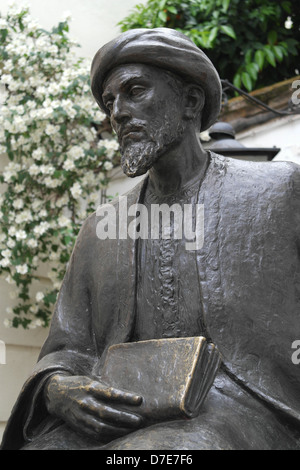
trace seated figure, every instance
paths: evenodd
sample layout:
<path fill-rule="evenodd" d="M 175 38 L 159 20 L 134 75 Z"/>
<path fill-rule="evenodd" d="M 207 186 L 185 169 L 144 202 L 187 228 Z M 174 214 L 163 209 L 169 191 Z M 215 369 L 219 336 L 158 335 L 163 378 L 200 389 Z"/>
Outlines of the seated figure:
<path fill-rule="evenodd" d="M 191 215 L 196 240 L 193 246 L 188 235 L 164 237 L 162 230 L 156 238 L 149 237 L 150 226 L 137 237 L 124 236 L 124 226 L 115 237 L 99 237 L 99 216 L 96 212 L 86 220 L 80 231 L 57 302 L 49 335 L 41 351 L 37 365 L 25 384 L 13 409 L 3 437 L 2 449 L 152 449 L 156 450 L 231 449 L 298 449 L 300 432 L 300 370 L 292 360 L 292 343 L 300 338 L 300 171 L 296 164 L 285 162 L 252 162 L 225 158 L 202 148 L 198 133 L 209 128 L 220 114 L 221 84 L 215 68 L 203 52 L 181 33 L 170 29 L 135 29 L 122 34 L 99 50 L 93 61 L 91 72 L 92 91 L 101 109 L 109 115 L 120 144 L 123 171 L 130 177 L 146 174 L 145 178 L 126 195 L 127 206 L 142 205 L 149 211 L 155 205 L 203 207 L 203 223 L 197 223 L 196 210 Z M 165 338 L 182 338 L 202 336 L 217 346 L 222 356 L 222 364 L 197 416 L 190 419 L 165 420 L 146 425 L 140 411 L 143 397 L 134 390 L 124 390 L 113 387 L 100 375 L 109 347 L 115 344 Z M 117 221 L 124 220 L 122 201 L 117 197 L 112 203 Z"/>

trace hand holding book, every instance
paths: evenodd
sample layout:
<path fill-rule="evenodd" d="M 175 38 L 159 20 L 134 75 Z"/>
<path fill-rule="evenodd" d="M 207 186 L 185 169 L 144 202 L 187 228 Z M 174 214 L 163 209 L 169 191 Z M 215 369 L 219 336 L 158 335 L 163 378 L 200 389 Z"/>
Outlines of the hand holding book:
<path fill-rule="evenodd" d="M 192 418 L 198 415 L 202 404 L 216 376 L 221 360 L 218 350 L 212 343 L 208 343 L 204 337 L 159 339 L 113 345 L 109 348 L 100 378 L 112 387 L 133 392 L 143 397 L 143 401 L 137 412 L 144 417 L 146 423 L 156 422 L 171 419 Z"/>

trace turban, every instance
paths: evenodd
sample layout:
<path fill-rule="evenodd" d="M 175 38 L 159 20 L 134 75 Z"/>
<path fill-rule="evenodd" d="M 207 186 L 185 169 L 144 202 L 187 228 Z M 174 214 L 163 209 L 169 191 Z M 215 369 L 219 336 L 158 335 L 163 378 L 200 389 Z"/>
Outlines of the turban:
<path fill-rule="evenodd" d="M 110 115 L 102 100 L 103 84 L 109 72 L 117 66 L 127 64 L 143 64 L 155 66 L 173 72 L 188 82 L 196 84 L 203 89 L 205 96 L 205 103 L 202 116 L 201 131 L 208 129 L 216 120 L 220 112 L 222 87 L 218 73 L 209 58 L 185 35 L 175 30 L 167 28 L 157 28 L 153 29 L 136 29 L 125 32 L 102 47 L 96 54 L 93 60 L 91 70 L 91 86 L 92 92 L 99 106 L 105 113 Z"/>

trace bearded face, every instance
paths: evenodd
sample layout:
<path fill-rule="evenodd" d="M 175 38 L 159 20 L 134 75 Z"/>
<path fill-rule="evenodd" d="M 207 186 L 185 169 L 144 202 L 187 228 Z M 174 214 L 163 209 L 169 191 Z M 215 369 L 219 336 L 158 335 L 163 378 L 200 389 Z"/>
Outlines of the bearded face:
<path fill-rule="evenodd" d="M 124 173 L 128 176 L 133 177 L 145 174 L 163 154 L 175 146 L 181 140 L 184 129 L 183 123 L 170 121 L 169 113 L 166 117 L 162 115 L 155 120 L 146 125 L 139 121 L 135 123 L 141 130 L 135 134 L 134 132 L 130 133 L 120 140 L 121 156 L 121 165 Z M 141 139 L 137 139 L 139 133 Z"/>
<path fill-rule="evenodd" d="M 185 125 L 180 112 L 182 96 L 180 92 L 181 83 L 167 72 L 163 72 L 153 67 L 142 65 L 119 66 L 113 71 L 107 80 L 103 97 L 106 105 L 111 113 L 111 121 L 118 137 L 122 157 L 121 161 L 122 169 L 127 176 L 133 177 L 145 174 L 161 156 L 180 142 L 185 129 Z"/>

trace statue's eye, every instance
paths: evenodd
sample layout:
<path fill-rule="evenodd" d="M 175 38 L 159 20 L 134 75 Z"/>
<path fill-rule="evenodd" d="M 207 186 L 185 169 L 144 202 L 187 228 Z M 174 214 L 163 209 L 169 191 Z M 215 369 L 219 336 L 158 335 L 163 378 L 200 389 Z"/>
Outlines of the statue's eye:
<path fill-rule="evenodd" d="M 144 87 L 135 85 L 130 88 L 130 95 L 133 96 L 138 96 L 143 93 L 145 89 Z"/>
<path fill-rule="evenodd" d="M 105 102 L 105 105 L 108 110 L 111 111 L 113 107 L 113 100 L 107 100 L 109 101 Z"/>

